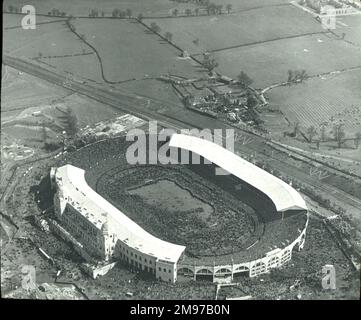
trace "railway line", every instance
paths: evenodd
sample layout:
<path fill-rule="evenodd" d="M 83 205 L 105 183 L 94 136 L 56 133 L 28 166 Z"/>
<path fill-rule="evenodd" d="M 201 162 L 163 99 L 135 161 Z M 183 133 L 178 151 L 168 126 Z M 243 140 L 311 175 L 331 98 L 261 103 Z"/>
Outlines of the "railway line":
<path fill-rule="evenodd" d="M 65 88 L 70 91 L 76 92 L 83 95 L 124 112 L 129 113 L 147 120 L 154 120 L 158 121 L 160 125 L 171 128 L 180 129 L 189 129 L 194 128 L 201 129 L 205 128 L 214 129 L 234 129 L 242 134 L 251 138 L 252 143 L 244 144 L 235 141 L 235 151 L 240 150 L 245 153 L 250 154 L 256 153 L 265 160 L 273 159 L 272 166 L 276 169 L 287 175 L 308 185 L 316 191 L 318 190 L 325 193 L 355 209 L 359 210 L 361 218 L 361 200 L 343 191 L 336 187 L 311 176 L 297 167 L 286 161 L 274 156 L 270 156 L 268 150 L 273 150 L 277 153 L 277 149 L 272 148 L 266 138 L 252 132 L 233 127 L 221 121 L 209 118 L 205 116 L 196 114 L 185 109 L 181 109 L 175 114 L 160 113 L 146 109 L 148 101 L 165 106 L 166 102 L 148 97 L 134 94 L 130 94 L 99 87 L 94 87 L 82 82 L 75 81 L 63 75 L 52 72 L 28 61 L 6 55 L 2 58 L 4 64 Z"/>

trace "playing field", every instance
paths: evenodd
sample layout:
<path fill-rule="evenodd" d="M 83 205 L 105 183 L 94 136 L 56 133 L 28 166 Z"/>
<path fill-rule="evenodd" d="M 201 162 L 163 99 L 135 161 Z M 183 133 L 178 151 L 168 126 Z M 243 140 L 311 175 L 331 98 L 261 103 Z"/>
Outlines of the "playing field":
<path fill-rule="evenodd" d="M 172 181 L 164 179 L 158 181 L 153 184 L 140 186 L 140 187 L 127 191 L 131 194 L 140 196 L 147 204 L 168 212 L 174 212 L 181 211 L 185 212 L 190 211 L 197 211 L 196 215 L 199 215 L 205 221 L 214 211 L 213 207 L 192 195 L 188 190 L 182 189 L 179 185 Z"/>

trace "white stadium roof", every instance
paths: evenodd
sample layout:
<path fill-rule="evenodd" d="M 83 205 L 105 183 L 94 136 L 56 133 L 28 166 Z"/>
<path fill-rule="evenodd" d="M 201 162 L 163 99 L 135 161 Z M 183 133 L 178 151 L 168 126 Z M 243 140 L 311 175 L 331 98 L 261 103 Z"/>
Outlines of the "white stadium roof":
<path fill-rule="evenodd" d="M 141 252 L 163 260 L 176 263 L 185 249 L 185 246 L 176 245 L 162 240 L 148 233 L 109 202 L 92 189 L 87 183 L 84 176 L 85 171 L 71 165 L 66 165 L 57 169 L 56 174 L 57 179 L 61 186 L 62 192 L 68 203 L 72 205 L 99 229 L 105 221 L 108 221 L 108 226 L 109 232 L 115 233 L 118 239 L 124 242 L 130 247 L 135 249 Z M 107 213 L 107 217 L 103 214 Z"/>
<path fill-rule="evenodd" d="M 217 144 L 201 138 L 189 135 L 181 134 L 172 134 L 169 145 L 172 147 L 184 149 L 198 154 L 257 189 L 261 191 L 271 199 L 275 206 L 278 212 L 290 210 L 308 210 L 305 201 L 297 191 L 285 182 L 262 169 L 247 161 L 230 151 Z"/>

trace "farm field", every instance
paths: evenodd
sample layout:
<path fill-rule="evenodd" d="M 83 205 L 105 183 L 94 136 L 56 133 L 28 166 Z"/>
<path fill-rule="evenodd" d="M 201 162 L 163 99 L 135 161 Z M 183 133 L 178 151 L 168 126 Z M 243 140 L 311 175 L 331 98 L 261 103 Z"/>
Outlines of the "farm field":
<path fill-rule="evenodd" d="M 287 0 L 241 0 L 243 1 L 237 0 L 230 0 L 226 1 L 220 0 L 213 0 L 212 2 L 218 5 L 222 5 L 224 6 L 228 4 L 232 4 L 232 10 L 237 11 L 245 10 L 249 10 L 254 8 L 263 7 L 273 6 L 286 5 L 291 1 Z M 225 10 L 225 7 L 222 9 Z"/>
<path fill-rule="evenodd" d="M 39 63 L 41 67 L 54 71 L 58 73 L 66 73 L 69 78 L 80 81 L 84 81 L 93 84 L 105 84 L 101 76 L 101 70 L 99 61 L 95 54 L 94 54 L 87 49 L 87 53 L 80 56 L 59 57 L 51 58 L 44 57 L 44 58 L 33 61 Z"/>
<path fill-rule="evenodd" d="M 180 52 L 144 27 L 140 24 L 133 21 L 121 20 L 99 20 L 78 19 L 74 22 L 77 32 L 85 35 L 87 40 L 97 49 L 102 61 L 104 73 L 108 81 L 116 82 L 134 79 L 140 79 L 156 77 L 169 72 L 178 75 L 190 77 L 199 75 L 196 69 L 189 59 L 183 59 L 179 58 Z"/>
<path fill-rule="evenodd" d="M 3 27 L 5 31 L 9 28 L 21 28 L 21 22 L 23 18 L 23 15 L 19 14 L 3 14 Z M 39 24 L 45 23 L 49 23 L 49 22 L 53 23 L 54 21 L 65 20 L 65 18 L 55 17 L 37 16 L 36 19 L 36 23 L 41 23 Z"/>
<path fill-rule="evenodd" d="M 361 48 L 355 46 L 338 39 L 335 39 L 333 35 L 326 35 L 320 34 L 318 35 L 306 36 L 299 38 L 281 40 L 268 43 L 223 51 L 216 53 L 215 56 L 219 63 L 218 70 L 222 73 L 235 78 L 241 70 L 245 71 L 254 81 L 253 86 L 257 88 L 264 88 L 271 85 L 287 81 L 287 74 L 288 70 L 305 70 L 309 76 L 312 76 L 333 71 L 347 69 L 361 65 Z"/>
<path fill-rule="evenodd" d="M 12 68 L 3 65 L 1 102 L 1 111 L 2 121 L 6 120 L 7 117 L 11 116 L 15 116 L 21 112 L 24 109 L 38 106 L 40 104 L 50 103 L 51 100 L 64 96 L 68 94 L 67 90 L 56 86 L 51 85 L 47 82 L 33 77 L 27 74 L 22 74 Z"/>
<path fill-rule="evenodd" d="M 79 54 L 89 51 L 88 47 L 84 44 L 74 35 L 70 31 L 64 22 L 59 22 L 55 23 L 38 25 L 35 30 L 25 30 L 21 28 L 11 29 L 5 30 L 4 35 L 3 33 L 4 52 L 13 56 L 32 58 L 37 58 L 41 52 L 43 57 Z"/>
<path fill-rule="evenodd" d="M 285 86 L 272 89 L 267 94 L 271 108 L 280 110 L 291 123 L 298 121 L 302 127 L 308 127 L 313 124 L 317 129 L 325 121 L 331 130 L 334 123 L 343 123 L 345 126 L 346 134 L 351 136 L 361 131 L 361 86 L 360 69 L 356 70 L 327 76 L 328 77 L 310 79 L 302 84 L 291 86 Z"/>
<path fill-rule="evenodd" d="M 149 25 L 155 21 L 161 28 L 162 32 L 171 32 L 173 35 L 173 42 L 183 49 L 188 51 L 192 54 L 198 54 L 207 51 L 217 50 L 228 47 L 254 43 L 275 39 L 311 33 L 324 31 L 318 22 L 312 19 L 309 15 L 293 6 L 289 6 L 259 8 L 253 10 L 230 15 L 226 14 L 215 16 L 209 16 L 161 19 L 146 19 L 143 21 Z M 199 39 L 199 44 L 194 44 L 193 41 Z"/>
<path fill-rule="evenodd" d="M 333 31 L 341 36 L 344 32 L 345 34 L 345 40 L 353 43 L 356 45 L 361 47 L 361 15 L 355 15 L 357 16 L 352 16 L 338 17 L 338 22 L 336 30 Z"/>
<path fill-rule="evenodd" d="M 34 0 L 31 4 L 38 8 L 38 13 L 46 14 L 54 8 L 58 9 L 72 15 L 76 15 L 87 16 L 91 9 L 98 9 L 99 11 L 103 11 L 110 16 L 113 9 L 118 8 L 121 10 L 131 9 L 135 15 L 141 13 L 144 15 L 154 15 L 158 16 L 161 15 L 165 16 L 170 14 L 173 9 L 183 10 L 186 8 L 194 8 L 194 5 L 186 3 L 178 3 L 173 1 L 167 0 L 103 0 L 100 2 L 96 0 L 82 0 L 78 1 L 68 0 L 64 0 L 60 2 L 56 0 Z M 24 0 L 5 0 L 3 6 L 4 8 L 8 8 L 9 5 L 14 5 L 20 7 L 29 3 Z"/>
<path fill-rule="evenodd" d="M 148 101 L 146 105 L 147 110 L 152 110 L 162 112 L 169 110 L 177 111 L 183 108 L 183 104 L 180 99 L 176 94 L 175 91 L 171 85 L 154 79 L 143 79 L 145 80 L 134 81 L 130 81 L 119 84 L 114 85 L 114 87 L 120 90 L 123 90 L 137 94 L 140 94 L 144 97 L 148 97 L 163 101 L 165 103 L 157 103 L 152 101 Z"/>
<path fill-rule="evenodd" d="M 94 124 L 100 121 L 111 119 L 117 116 L 123 115 L 123 113 L 86 97 L 75 94 L 67 90 L 26 74 L 21 74 L 17 71 L 7 66 L 3 67 L 2 84 L 2 96 L 1 119 L 2 126 L 1 143 L 2 147 L 17 144 L 22 148 L 28 146 L 32 148 L 42 148 L 44 143 L 42 140 L 42 129 L 44 125 L 50 139 L 56 139 L 56 137 L 64 128 L 64 113 L 67 107 L 72 109 L 78 120 L 79 129 Z"/>

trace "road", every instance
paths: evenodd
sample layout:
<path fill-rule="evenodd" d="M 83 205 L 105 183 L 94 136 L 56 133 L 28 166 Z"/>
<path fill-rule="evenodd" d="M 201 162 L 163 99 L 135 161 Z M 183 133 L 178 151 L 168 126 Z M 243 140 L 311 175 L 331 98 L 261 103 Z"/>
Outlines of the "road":
<path fill-rule="evenodd" d="M 159 125 L 170 128 L 181 129 L 201 128 L 218 129 L 233 129 L 235 128 L 221 121 L 210 118 L 190 111 L 184 108 L 177 106 L 179 110 L 176 114 L 167 112 L 161 113 L 147 109 L 148 101 L 160 105 L 166 106 L 166 102 L 148 97 L 139 95 L 125 93 L 106 88 L 92 86 L 88 84 L 79 82 L 69 79 L 64 75 L 50 71 L 29 61 L 4 55 L 3 58 L 3 63 L 9 66 L 47 81 L 83 95 L 124 112 L 129 113 L 144 119 L 158 121 Z M 358 211 L 361 219 L 361 200 L 341 190 L 335 186 L 326 183 L 316 177 L 312 176 L 303 168 L 296 167 L 289 161 L 282 160 L 283 157 L 276 156 L 280 153 L 269 145 L 269 139 L 255 133 L 236 128 L 235 131 L 250 141 L 249 143 L 235 142 L 235 151 L 247 154 L 257 154 L 257 158 L 263 160 L 267 163 L 272 159 L 270 166 L 288 176 L 300 181 L 317 192 L 319 191 L 326 194 L 344 204 Z"/>

